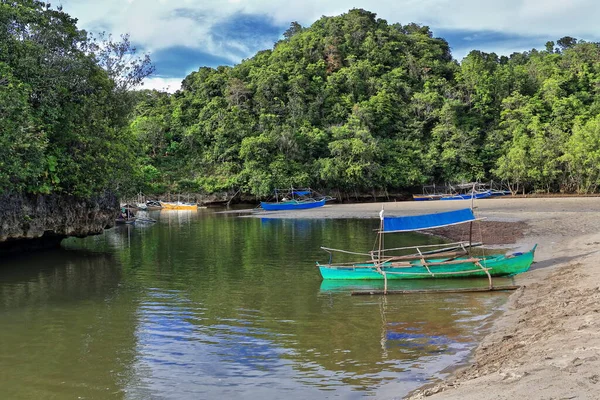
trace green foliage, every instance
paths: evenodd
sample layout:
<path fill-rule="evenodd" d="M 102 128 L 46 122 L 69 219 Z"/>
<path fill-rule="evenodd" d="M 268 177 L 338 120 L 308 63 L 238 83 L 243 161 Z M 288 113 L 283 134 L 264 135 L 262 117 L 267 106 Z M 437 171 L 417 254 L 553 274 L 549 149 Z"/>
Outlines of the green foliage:
<path fill-rule="evenodd" d="M 15 78 L 9 66 L 5 62 L 0 62 L 0 191 L 12 188 L 17 191 L 48 192 L 51 188 L 52 182 L 45 181 L 43 177 L 47 169 L 45 154 L 48 146 L 48 139 L 32 112 L 31 106 L 28 101 L 32 92 L 30 86 Z M 57 158 L 53 158 L 54 163 Z M 55 168 L 55 163 L 51 166 Z"/>
<path fill-rule="evenodd" d="M 203 191 L 241 189 L 259 196 L 269 195 L 275 187 L 306 186 L 350 192 L 403 189 L 431 181 L 445 182 L 495 179 L 504 181 L 514 190 L 591 192 L 597 189 L 599 167 L 595 159 L 597 117 L 600 113 L 600 46 L 567 37 L 546 44 L 545 50 L 516 53 L 507 58 L 474 50 L 459 64 L 452 59 L 448 45 L 443 39 L 434 38 L 428 26 L 391 24 L 364 10 L 354 9 L 338 17 L 323 17 L 306 29 L 293 22 L 281 42 L 234 67 L 202 68 L 185 78 L 181 91 L 158 102 L 159 93 L 149 94 L 139 103 L 132 125 L 149 164 L 158 168 L 162 185 L 176 191 L 180 182 L 196 181 Z"/>
<path fill-rule="evenodd" d="M 568 179 L 569 189 L 574 190 L 579 193 L 590 193 L 596 191 L 600 182 L 600 114 L 584 123 L 576 122 L 572 135 L 568 140 L 562 160 L 566 163 L 566 170 Z"/>
<path fill-rule="evenodd" d="M 180 91 L 170 97 L 170 101 L 158 104 L 154 95 L 148 95 L 139 102 L 131 125 L 145 150 L 146 162 L 161 171 L 161 182 L 175 191 L 179 182 L 196 181 L 204 191 L 239 189 L 260 196 L 269 195 L 275 187 L 304 186 L 345 191 L 402 188 L 427 180 L 425 155 L 432 129 L 439 117 L 437 112 L 443 103 L 448 84 L 457 68 L 445 40 L 434 38 L 429 28 L 416 25 L 391 25 L 367 11 L 355 9 L 339 17 L 323 17 L 307 29 L 294 22 L 273 49 L 263 51 L 234 67 L 202 68 L 186 77 Z M 413 97 L 426 104 L 413 112 Z"/>
<path fill-rule="evenodd" d="M 184 79 L 181 90 L 172 95 L 151 91 L 131 92 L 152 69 L 147 56 L 129 61 L 134 51 L 126 35 L 116 42 L 110 37 L 93 38 L 77 28 L 74 18 L 34 0 L 0 1 L 0 191 L 13 190 L 34 193 L 60 192 L 83 196 L 106 190 L 143 193 L 241 191 L 259 196 L 269 195 L 275 187 L 303 186 L 342 191 L 400 190 L 423 183 L 493 179 L 507 182 L 513 191 L 561 191 L 589 193 L 597 190 L 599 177 L 597 155 L 600 107 L 600 45 L 566 37 L 547 43 L 542 51 L 533 50 L 502 57 L 474 50 L 460 64 L 453 60 L 447 42 L 434 36 L 427 26 L 390 24 L 370 12 L 357 8 L 337 17 L 323 17 L 307 28 L 293 22 L 278 43 L 233 67 L 201 68 Z"/>
<path fill-rule="evenodd" d="M 86 32 L 78 29 L 75 20 L 59 8 L 55 10 L 44 2 L 31 0 L 0 0 L 0 161 L 0 192 L 10 191 L 47 194 L 57 192 L 84 197 L 107 190 L 123 192 L 134 173 L 133 167 L 137 163 L 133 138 L 125 127 L 131 110 L 131 94 L 127 89 L 136 84 L 152 69 L 147 58 L 140 61 L 131 61 L 132 48 L 126 38 L 121 42 L 101 42 L 88 37 Z"/>

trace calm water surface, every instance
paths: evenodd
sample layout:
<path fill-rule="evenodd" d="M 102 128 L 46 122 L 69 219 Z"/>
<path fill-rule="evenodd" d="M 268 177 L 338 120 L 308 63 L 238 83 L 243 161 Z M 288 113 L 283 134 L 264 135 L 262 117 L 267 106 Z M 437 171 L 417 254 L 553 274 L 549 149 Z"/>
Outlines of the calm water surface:
<path fill-rule="evenodd" d="M 505 303 L 506 294 L 411 295 L 407 296 L 349 296 L 356 287 L 373 287 L 374 283 L 356 283 L 352 286 L 322 282 L 313 262 L 329 258 L 319 245 L 363 251 L 372 249 L 377 220 L 275 220 L 244 218 L 203 210 L 196 212 L 174 211 L 151 214 L 159 223 L 149 226 L 119 226 L 100 236 L 64 241 L 65 249 L 0 260 L 0 387 L 6 399 L 230 399 L 311 399 L 399 398 L 430 380 L 443 376 L 443 370 L 466 358 L 486 328 L 489 317 Z M 394 288 L 457 286 L 457 282 L 394 283 Z M 385 242 L 392 246 L 436 239 L 418 236 L 400 236 Z M 460 286 L 486 285 L 486 280 L 461 281 Z"/>

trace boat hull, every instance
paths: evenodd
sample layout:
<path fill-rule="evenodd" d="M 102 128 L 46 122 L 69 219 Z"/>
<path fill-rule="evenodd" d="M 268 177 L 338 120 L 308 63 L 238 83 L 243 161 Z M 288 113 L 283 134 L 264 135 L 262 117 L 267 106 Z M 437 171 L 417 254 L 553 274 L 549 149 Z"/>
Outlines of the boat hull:
<path fill-rule="evenodd" d="M 197 204 L 184 204 L 174 203 L 164 202 L 160 202 L 160 206 L 161 205 L 163 209 L 172 210 L 197 210 L 198 208 Z"/>
<path fill-rule="evenodd" d="M 471 194 L 473 193 L 466 194 L 454 195 L 441 197 L 440 201 L 441 200 L 466 200 L 474 198 L 477 199 L 481 199 L 485 198 L 492 197 L 492 196 L 491 192 L 483 192 L 481 193 L 477 193 Z"/>
<path fill-rule="evenodd" d="M 298 201 L 294 200 L 283 202 L 274 203 L 266 202 L 261 202 L 261 208 L 267 211 L 295 210 L 316 208 L 321 207 L 325 205 L 326 199 L 311 201 Z"/>
<path fill-rule="evenodd" d="M 492 190 L 491 192 L 491 196 L 494 197 L 501 196 L 512 195 L 512 192 L 508 190 Z"/>
<path fill-rule="evenodd" d="M 444 196 L 442 195 L 435 195 L 431 194 L 433 195 L 413 195 L 413 200 L 416 201 L 427 201 L 438 200 L 442 198 Z"/>
<path fill-rule="evenodd" d="M 435 265 L 429 266 L 430 274 L 420 261 L 415 261 L 411 267 L 393 267 L 383 264 L 382 271 L 386 272 L 387 280 L 398 279 L 424 279 L 457 278 L 487 277 L 486 272 L 472 262 L 468 262 L 445 265 Z M 535 248 L 525 253 L 516 253 L 509 255 L 493 255 L 482 258 L 481 265 L 489 270 L 490 276 L 506 276 L 513 275 L 527 271 L 533 262 Z M 375 269 L 373 263 L 365 263 L 342 267 L 336 266 L 321 265 L 317 263 L 323 280 L 383 280 L 384 276 Z M 438 260 L 428 260 L 432 263 Z"/>
<path fill-rule="evenodd" d="M 115 221 L 115 223 L 120 225 L 127 224 L 133 224 L 136 222 L 136 218 L 126 218 L 128 219 L 121 218 L 117 218 Z"/>

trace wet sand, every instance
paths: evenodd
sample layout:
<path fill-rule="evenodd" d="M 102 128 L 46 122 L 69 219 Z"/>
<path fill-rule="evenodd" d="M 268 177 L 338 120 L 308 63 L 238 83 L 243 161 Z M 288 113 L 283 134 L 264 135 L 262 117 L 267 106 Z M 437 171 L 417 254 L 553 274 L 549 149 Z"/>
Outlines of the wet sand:
<path fill-rule="evenodd" d="M 467 366 L 455 372 L 443 382 L 435 383 L 412 394 L 410 399 L 598 399 L 600 391 L 600 197 L 566 197 L 562 198 L 503 198 L 475 200 L 476 215 L 486 219 L 482 224 L 484 242 L 498 245 L 507 244 L 518 250 L 527 250 L 537 243 L 535 262 L 530 271 L 515 277 L 516 284 L 524 286 L 509 298 L 505 312 L 495 323 L 491 333 L 483 339 Z M 452 210 L 471 206 L 470 200 L 457 201 L 399 202 L 341 205 L 331 205 L 311 210 L 259 213 L 253 215 L 265 218 L 377 218 L 383 204 L 386 215 L 411 215 Z M 465 234 L 456 228 L 436 233 L 456 239 Z"/>

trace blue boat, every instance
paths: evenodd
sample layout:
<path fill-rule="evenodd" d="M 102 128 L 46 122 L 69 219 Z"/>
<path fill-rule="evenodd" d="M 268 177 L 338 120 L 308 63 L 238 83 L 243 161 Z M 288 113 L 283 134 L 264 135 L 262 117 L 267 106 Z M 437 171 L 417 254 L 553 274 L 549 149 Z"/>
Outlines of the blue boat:
<path fill-rule="evenodd" d="M 277 202 L 261 202 L 261 207 L 266 211 L 296 210 L 303 209 L 309 209 L 314 208 L 321 207 L 325 205 L 326 199 L 323 199 L 317 200 L 313 199 L 301 200 L 292 200 Z"/>
<path fill-rule="evenodd" d="M 263 210 L 268 211 L 300 210 L 321 207 L 325 205 L 326 201 L 332 200 L 335 198 L 328 196 L 323 196 L 318 194 L 311 189 L 275 189 L 275 202 L 261 202 L 260 205 Z"/>

